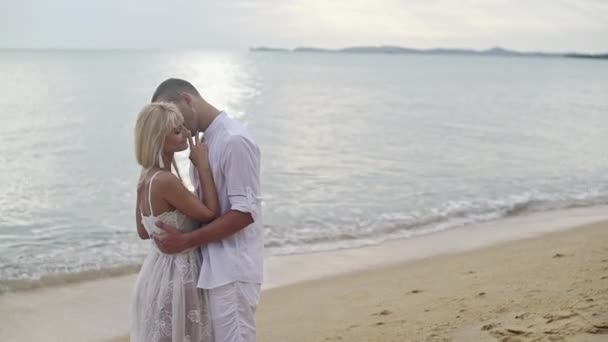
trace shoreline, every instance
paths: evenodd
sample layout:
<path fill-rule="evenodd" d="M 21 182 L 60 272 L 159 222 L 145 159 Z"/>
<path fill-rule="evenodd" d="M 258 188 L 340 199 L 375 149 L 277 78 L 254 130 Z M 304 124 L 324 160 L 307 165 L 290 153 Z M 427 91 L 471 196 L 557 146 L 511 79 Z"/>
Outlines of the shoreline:
<path fill-rule="evenodd" d="M 582 208 L 532 214 L 458 228 L 409 239 L 388 242 L 375 246 L 316 253 L 270 257 L 266 258 L 264 292 L 259 312 L 264 312 L 266 293 L 321 281 L 333 281 L 336 277 L 362 275 L 389 267 L 404 267 L 450 256 L 458 256 L 476 251 L 497 248 L 515 240 L 529 240 L 547 233 L 555 233 L 588 224 L 608 220 L 608 207 Z M 40 339 L 51 341 L 50 336 L 62 341 L 101 341 L 123 336 L 128 333 L 130 310 L 130 296 L 136 275 L 115 277 L 0 295 L 0 339 L 26 341 Z M 34 331 L 29 325 L 33 321 L 37 322 L 37 327 Z M 103 317 L 104 327 L 97 324 L 99 317 Z M 61 327 L 70 327 L 69 331 Z"/>
<path fill-rule="evenodd" d="M 323 252 L 266 257 L 265 264 L 264 290 L 302 282 L 394 265 L 423 259 L 471 251 L 504 243 L 537 237 L 545 234 L 567 230 L 598 222 L 608 221 L 608 206 L 589 207 L 540 212 L 469 225 L 405 239 L 390 241 L 377 245 Z"/>
<path fill-rule="evenodd" d="M 431 256 L 464 251 L 506 241 L 522 239 L 545 233 L 608 219 L 608 205 L 560 209 L 526 213 L 522 215 L 503 217 L 493 220 L 472 223 L 437 231 L 425 232 L 408 237 L 367 245 L 326 250 L 273 255 L 265 255 L 265 272 L 264 289 L 361 270 L 374 266 L 385 266 L 409 260 L 414 260 Z M 82 283 L 99 281 L 107 279 L 131 276 L 139 272 L 141 264 L 127 264 L 110 268 L 88 270 L 76 273 L 51 274 L 38 279 L 8 280 L 0 281 L 0 295 L 35 291 L 50 288 L 76 285 Z M 295 263 L 305 268 L 307 272 L 289 273 L 293 269 L 284 267 L 284 263 Z M 463 240 L 467 238 L 477 241 L 460 241 L 458 246 L 446 244 L 445 240 Z M 347 262 L 352 258 L 365 259 L 364 264 L 352 263 Z M 433 244 L 439 241 L 445 249 L 439 251 Z M 529 230 L 519 232 L 507 231 L 511 227 Z M 336 258 L 330 265 L 326 265 L 327 257 Z M 400 253 L 404 247 L 409 248 L 406 254 Z M 534 226 L 533 222 L 543 222 L 542 226 Z M 313 265 L 315 260 L 321 263 Z"/>

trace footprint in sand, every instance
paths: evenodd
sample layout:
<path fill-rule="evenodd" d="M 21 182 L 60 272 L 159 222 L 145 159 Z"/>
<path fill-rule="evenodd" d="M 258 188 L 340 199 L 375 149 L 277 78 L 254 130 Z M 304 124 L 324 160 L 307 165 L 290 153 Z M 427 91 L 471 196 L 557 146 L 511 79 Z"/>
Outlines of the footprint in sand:
<path fill-rule="evenodd" d="M 519 314 L 515 316 L 515 319 L 522 320 L 528 317 L 529 315 L 528 311 L 523 313 Z"/>
<path fill-rule="evenodd" d="M 572 309 L 579 310 L 579 311 L 582 310 L 584 311 L 592 309 L 598 305 L 594 304 L 590 304 L 586 302 L 580 302 L 573 306 Z"/>
<path fill-rule="evenodd" d="M 527 337 L 531 335 L 533 333 L 517 329 L 512 328 L 508 328 L 504 330 L 501 330 L 491 331 L 490 334 L 497 338 L 501 338 L 502 337 L 501 341 L 514 342 L 518 341 L 522 341 L 520 337 Z"/>
<path fill-rule="evenodd" d="M 382 311 L 375 313 L 372 314 L 372 316 L 386 316 L 392 314 L 392 312 L 388 310 L 382 310 Z"/>
<path fill-rule="evenodd" d="M 481 329 L 482 331 L 486 331 L 492 336 L 501 341 L 515 342 L 516 341 L 522 341 L 521 338 L 528 338 L 534 333 L 526 330 L 519 327 L 515 326 L 500 327 L 503 325 L 499 322 L 495 323 L 490 323 L 482 326 Z M 516 316 L 517 319 L 522 319 L 528 316 L 528 313 L 525 312 Z M 533 325 L 528 327 L 528 329 L 532 329 Z"/>
<path fill-rule="evenodd" d="M 522 342 L 522 340 L 520 338 L 508 336 L 509 337 L 505 337 L 500 341 L 503 342 Z"/>
<path fill-rule="evenodd" d="M 481 328 L 482 331 L 489 331 L 497 327 L 499 325 L 492 323 L 484 325 Z"/>
<path fill-rule="evenodd" d="M 512 328 L 509 328 L 505 329 L 505 331 L 511 334 L 516 335 L 521 335 L 525 336 L 530 335 L 530 332 L 525 331 L 520 329 Z"/>
<path fill-rule="evenodd" d="M 574 317 L 579 315 L 575 312 L 569 311 L 560 311 L 562 312 L 557 312 L 545 315 L 544 318 L 547 319 L 546 323 L 548 324 L 557 321 L 567 319 Z"/>
<path fill-rule="evenodd" d="M 585 331 L 590 334 L 608 334 L 608 323 L 604 324 L 598 324 L 594 325 L 590 328 L 589 328 Z"/>
<path fill-rule="evenodd" d="M 495 313 L 498 314 L 503 314 L 509 311 L 509 308 L 505 307 L 500 307 L 492 311 Z"/>

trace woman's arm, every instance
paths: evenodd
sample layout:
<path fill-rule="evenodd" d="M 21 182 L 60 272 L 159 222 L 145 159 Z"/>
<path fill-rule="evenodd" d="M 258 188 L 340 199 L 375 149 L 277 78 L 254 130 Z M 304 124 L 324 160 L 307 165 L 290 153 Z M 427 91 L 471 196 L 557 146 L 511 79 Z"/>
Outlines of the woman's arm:
<path fill-rule="evenodd" d="M 204 205 L 208 207 L 215 215 L 215 217 L 219 217 L 220 210 L 216 187 L 214 182 L 209 163 L 207 163 L 200 168 L 196 167 L 199 177 L 199 185 L 202 193 Z"/>
<path fill-rule="evenodd" d="M 208 155 L 208 146 L 203 142 L 199 141 L 198 134 L 195 134 L 195 140 L 191 136 L 189 139 L 190 155 L 189 157 L 196 169 L 199 179 L 199 189 L 202 193 L 203 201 L 204 205 L 208 207 L 215 215 L 214 218 L 219 216 L 220 211 L 219 206 L 219 202 L 215 185 L 211 171 Z"/>
<path fill-rule="evenodd" d="M 182 213 L 187 216 L 203 222 L 208 222 L 217 217 L 216 213 L 199 200 L 197 196 L 188 190 L 176 176 L 168 172 L 164 172 L 157 177 L 158 191 L 163 194 L 164 199 L 172 206 Z"/>
<path fill-rule="evenodd" d="M 137 232 L 140 238 L 144 240 L 149 239 L 150 239 L 150 237 L 142 223 L 141 219 L 141 215 L 139 203 L 139 197 L 140 189 L 138 189 L 137 193 L 136 206 L 135 204 L 136 210 L 136 222 Z"/>

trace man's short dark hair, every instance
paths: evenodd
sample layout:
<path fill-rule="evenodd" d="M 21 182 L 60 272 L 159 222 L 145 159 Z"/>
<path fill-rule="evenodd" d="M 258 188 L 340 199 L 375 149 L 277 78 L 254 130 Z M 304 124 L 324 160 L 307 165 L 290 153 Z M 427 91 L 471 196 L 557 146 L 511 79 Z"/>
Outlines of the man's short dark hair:
<path fill-rule="evenodd" d="M 173 102 L 177 101 L 181 93 L 184 92 L 191 93 L 189 94 L 200 96 L 200 95 L 194 86 L 186 80 L 174 78 L 170 78 L 162 82 L 157 88 L 150 102 L 169 101 Z"/>

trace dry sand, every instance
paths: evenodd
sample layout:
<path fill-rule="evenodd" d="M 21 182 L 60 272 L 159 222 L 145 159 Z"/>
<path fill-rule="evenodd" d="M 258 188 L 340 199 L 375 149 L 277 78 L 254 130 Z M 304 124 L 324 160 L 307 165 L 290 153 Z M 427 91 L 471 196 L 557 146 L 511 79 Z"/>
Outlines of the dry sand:
<path fill-rule="evenodd" d="M 376 270 L 368 271 L 269 290 L 264 293 L 258 315 L 259 341 L 348 341 L 352 342 L 395 341 L 608 341 L 608 223 L 600 223 L 521 241 L 515 241 L 479 250 L 452 255 L 445 255 Z"/>

